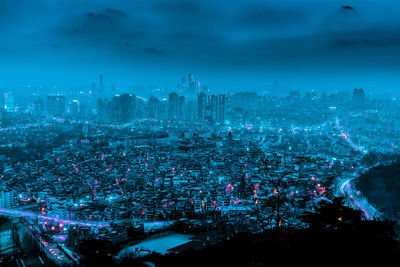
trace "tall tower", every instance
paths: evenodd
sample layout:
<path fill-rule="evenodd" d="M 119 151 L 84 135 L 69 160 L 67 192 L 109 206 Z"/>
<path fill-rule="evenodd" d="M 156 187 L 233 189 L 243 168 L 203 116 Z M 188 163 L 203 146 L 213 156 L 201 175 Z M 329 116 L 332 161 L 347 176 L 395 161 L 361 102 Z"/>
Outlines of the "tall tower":
<path fill-rule="evenodd" d="M 205 114 L 205 110 L 207 103 L 207 96 L 203 93 L 199 93 L 197 97 L 197 117 L 198 121 L 203 122 L 204 120 Z"/>
<path fill-rule="evenodd" d="M 148 103 L 148 118 L 153 119 L 157 119 L 159 118 L 160 102 L 156 97 L 153 96 L 149 98 Z"/>
<path fill-rule="evenodd" d="M 179 96 L 178 101 L 178 110 L 177 115 L 178 117 L 182 122 L 185 118 L 185 96 Z"/>
<path fill-rule="evenodd" d="M 178 114 L 178 94 L 174 92 L 173 92 L 169 94 L 168 105 L 168 118 L 171 120 L 173 120 L 177 118 Z"/>
<path fill-rule="evenodd" d="M 101 74 L 100 73 L 99 80 L 99 91 L 98 95 L 99 97 L 103 97 L 104 95 L 103 79 L 103 75 Z"/>
<path fill-rule="evenodd" d="M 66 99 L 64 95 L 60 95 L 58 94 L 56 95 L 48 95 L 47 98 L 47 110 L 49 115 L 60 117 L 64 115 L 66 106 Z"/>
<path fill-rule="evenodd" d="M 189 74 L 188 76 L 189 88 L 190 88 L 193 83 L 194 86 L 194 78 L 193 74 Z"/>
<path fill-rule="evenodd" d="M 133 106 L 134 108 L 133 102 L 134 98 L 133 95 L 127 94 L 123 94 L 121 95 L 120 104 L 121 105 L 120 110 L 121 114 L 120 115 L 120 120 L 122 123 L 126 123 L 130 122 L 133 118 Z"/>
<path fill-rule="evenodd" d="M 226 95 L 222 95 L 224 94 L 218 96 L 218 100 L 217 117 L 217 121 L 220 123 L 224 123 L 225 119 L 226 119 L 227 109 L 227 99 Z"/>
<path fill-rule="evenodd" d="M 193 93 L 195 89 L 195 85 L 194 76 L 191 74 L 189 74 L 188 79 L 188 89 L 190 94 L 194 94 Z"/>

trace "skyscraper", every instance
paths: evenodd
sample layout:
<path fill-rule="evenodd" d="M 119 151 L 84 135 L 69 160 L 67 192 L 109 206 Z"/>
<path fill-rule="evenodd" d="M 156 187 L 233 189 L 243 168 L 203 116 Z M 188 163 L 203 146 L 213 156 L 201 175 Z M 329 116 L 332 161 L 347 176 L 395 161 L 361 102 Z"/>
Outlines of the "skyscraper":
<path fill-rule="evenodd" d="M 168 119 L 168 100 L 164 98 L 165 99 L 161 99 L 159 105 L 159 119 L 163 121 Z"/>
<path fill-rule="evenodd" d="M 64 95 L 60 95 L 59 94 L 55 95 L 48 95 L 47 98 L 47 111 L 50 115 L 57 116 L 63 116 L 65 111 L 66 105 L 66 99 Z"/>
<path fill-rule="evenodd" d="M 180 121 L 181 119 L 181 121 L 185 119 L 185 96 L 179 96 L 178 101 L 178 111 L 177 115 L 179 119 Z"/>
<path fill-rule="evenodd" d="M 10 92 L 5 92 L 3 95 L 2 99 L 4 103 L 2 103 L 4 108 L 6 112 L 14 112 L 15 108 L 15 102 L 13 94 Z"/>
<path fill-rule="evenodd" d="M 112 122 L 113 116 L 112 107 L 112 103 L 109 99 L 105 99 L 104 102 L 105 111 L 104 114 L 104 122 L 107 123 L 107 124 Z"/>
<path fill-rule="evenodd" d="M 173 92 L 169 94 L 168 105 L 168 119 L 172 120 L 177 118 L 178 114 L 178 94 L 174 92 Z"/>
<path fill-rule="evenodd" d="M 207 96 L 203 93 L 199 93 L 197 97 L 197 119 L 199 122 L 203 122 L 205 118 L 205 109 L 207 105 Z"/>
<path fill-rule="evenodd" d="M 34 100 L 34 114 L 37 116 L 42 116 L 44 112 L 45 107 L 44 106 L 44 100 L 41 98 Z"/>
<path fill-rule="evenodd" d="M 114 95 L 111 100 L 111 112 L 112 122 L 118 124 L 121 122 L 121 117 L 120 119 L 121 113 L 121 96 L 119 95 Z"/>
<path fill-rule="evenodd" d="M 185 112 L 185 120 L 190 121 L 195 121 L 197 116 L 195 101 L 191 100 L 190 99 L 186 105 Z"/>
<path fill-rule="evenodd" d="M 80 104 L 78 100 L 73 100 L 70 105 L 70 115 L 71 115 L 73 119 L 79 119 L 80 115 Z"/>
<path fill-rule="evenodd" d="M 123 123 L 127 123 L 133 120 L 133 107 L 134 109 L 133 100 L 133 96 L 129 94 L 122 94 L 120 100 L 120 106 L 121 104 L 120 112 L 121 112 L 119 116 L 120 118 L 120 122 Z"/>
<path fill-rule="evenodd" d="M 100 98 L 99 97 L 97 104 L 98 123 L 101 123 L 99 124 L 105 123 L 105 113 L 106 111 L 105 106 L 105 102 Z"/>
<path fill-rule="evenodd" d="M 7 191 L 1 190 L 0 193 L 0 207 L 3 208 L 13 208 L 15 205 L 15 197 L 16 199 L 15 192 L 13 191 Z"/>
<path fill-rule="evenodd" d="M 149 98 L 148 103 L 148 118 L 153 119 L 159 119 L 160 102 L 159 99 L 153 96 Z"/>
<path fill-rule="evenodd" d="M 113 115 L 112 104 L 110 100 L 106 99 L 100 99 L 102 98 L 98 99 L 97 107 L 98 117 L 98 123 L 103 124 L 103 123 L 107 124 L 112 122 Z"/>
<path fill-rule="evenodd" d="M 189 74 L 188 79 L 188 87 L 190 92 L 193 92 L 195 87 L 195 85 L 194 76 L 191 74 Z"/>
<path fill-rule="evenodd" d="M 91 91 L 92 95 L 96 96 L 97 98 L 98 96 L 99 91 L 98 93 L 96 89 L 96 84 L 94 83 L 92 83 L 91 87 Z"/>
<path fill-rule="evenodd" d="M 104 97 L 104 89 L 103 80 L 103 76 L 104 75 L 100 74 L 99 79 L 99 83 L 98 96 L 100 97 Z"/>
<path fill-rule="evenodd" d="M 210 113 L 211 111 L 210 118 L 210 123 L 213 124 L 215 123 L 217 119 L 218 105 L 218 97 L 214 94 L 208 96 L 208 105 L 210 108 Z"/>
<path fill-rule="evenodd" d="M 217 121 L 220 123 L 224 123 L 225 119 L 226 121 L 227 107 L 227 99 L 226 95 L 223 94 L 218 96 L 218 104 L 217 117 Z"/>
<path fill-rule="evenodd" d="M 357 104 L 362 104 L 364 102 L 365 98 L 365 94 L 364 89 L 357 89 L 357 88 L 353 90 L 353 101 Z"/>
<path fill-rule="evenodd" d="M 145 104 L 143 99 L 135 96 L 135 102 L 136 117 L 134 118 L 144 118 L 148 115 L 145 114 Z"/>
<path fill-rule="evenodd" d="M 112 98 L 111 103 L 112 122 L 119 124 L 122 124 L 130 122 L 134 117 L 133 112 L 134 114 L 134 103 L 133 105 L 134 96 L 129 94 L 123 94 L 121 95 L 116 95 Z"/>
<path fill-rule="evenodd" d="M 186 77 L 182 77 L 181 80 L 181 86 L 182 92 L 185 92 L 187 87 L 186 86 Z"/>

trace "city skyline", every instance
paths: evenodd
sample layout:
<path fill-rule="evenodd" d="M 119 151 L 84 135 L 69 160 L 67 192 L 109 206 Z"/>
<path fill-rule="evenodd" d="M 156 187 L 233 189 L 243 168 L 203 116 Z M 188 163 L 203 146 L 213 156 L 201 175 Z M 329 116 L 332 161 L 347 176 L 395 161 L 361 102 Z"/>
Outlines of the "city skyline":
<path fill-rule="evenodd" d="M 400 20 L 400 2 L 385 0 L 232 0 L 228 1 L 194 0 L 0 0 L 0 266 L 202 266 L 361 266 L 398 266 L 400 261 Z"/>

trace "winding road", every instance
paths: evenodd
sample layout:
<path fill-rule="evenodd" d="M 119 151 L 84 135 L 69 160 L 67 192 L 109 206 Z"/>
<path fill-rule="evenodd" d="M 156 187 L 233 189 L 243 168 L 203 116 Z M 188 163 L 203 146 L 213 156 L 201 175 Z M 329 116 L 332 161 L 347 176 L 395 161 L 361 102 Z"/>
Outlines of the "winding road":
<path fill-rule="evenodd" d="M 360 210 L 361 210 L 367 220 L 373 220 L 379 218 L 379 213 L 366 199 L 361 197 L 351 182 L 358 178 L 361 174 L 369 170 L 370 168 L 366 169 L 362 169 L 353 173 L 351 178 L 344 178 L 339 181 L 339 190 L 341 194 L 347 198 L 350 203 Z"/>

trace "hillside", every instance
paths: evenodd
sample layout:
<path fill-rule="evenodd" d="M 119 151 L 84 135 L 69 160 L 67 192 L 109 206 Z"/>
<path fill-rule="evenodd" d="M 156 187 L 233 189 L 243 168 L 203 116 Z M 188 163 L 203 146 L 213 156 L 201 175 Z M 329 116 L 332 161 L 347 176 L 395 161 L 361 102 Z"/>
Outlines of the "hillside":
<path fill-rule="evenodd" d="M 357 185 L 357 189 L 362 192 L 365 197 L 373 204 L 374 204 L 379 211 L 383 212 L 384 216 L 391 219 L 396 219 L 400 218 L 400 162 L 387 166 L 382 166 L 376 167 L 360 177 Z"/>

